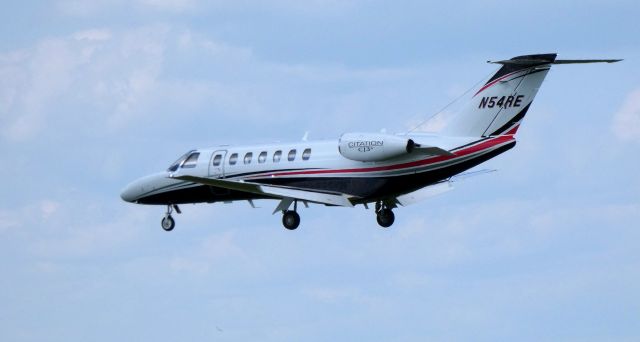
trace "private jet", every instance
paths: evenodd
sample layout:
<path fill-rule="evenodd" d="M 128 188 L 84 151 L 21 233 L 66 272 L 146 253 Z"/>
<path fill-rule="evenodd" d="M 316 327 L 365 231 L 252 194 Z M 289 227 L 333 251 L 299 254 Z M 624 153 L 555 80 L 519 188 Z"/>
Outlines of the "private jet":
<path fill-rule="evenodd" d="M 222 146 L 188 151 L 163 171 L 135 180 L 122 191 L 121 198 L 130 203 L 167 206 L 161 227 L 168 232 L 175 228 L 172 212 L 181 213 L 179 204 L 248 201 L 253 207 L 255 199 L 270 199 L 278 201 L 273 213 L 282 213 L 282 224 L 289 230 L 295 230 L 300 224 L 299 205 L 319 204 L 329 206 L 353 207 L 359 204 L 368 209 L 370 204 L 375 210 L 377 222 L 381 227 L 390 227 L 395 219 L 393 209 L 415 203 L 425 198 L 451 189 L 451 184 L 456 178 L 469 173 L 468 170 L 514 147 L 516 143 L 516 134 L 538 90 L 553 64 L 616 62 L 621 60 L 558 60 L 555 54 L 535 54 L 515 57 L 507 60 L 488 61 L 499 65 L 497 72 L 481 85 L 459 112 L 437 133 L 409 132 L 398 134 L 356 132 L 344 133 L 338 139 L 257 145 Z"/>

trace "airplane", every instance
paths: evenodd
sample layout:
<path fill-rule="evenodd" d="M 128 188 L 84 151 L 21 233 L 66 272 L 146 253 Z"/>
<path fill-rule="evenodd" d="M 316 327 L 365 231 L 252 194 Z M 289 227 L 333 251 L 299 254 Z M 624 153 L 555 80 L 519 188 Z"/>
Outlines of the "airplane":
<path fill-rule="evenodd" d="M 279 201 L 273 213 L 282 212 L 282 225 L 292 231 L 301 224 L 297 204 L 302 203 L 306 208 L 309 203 L 331 206 L 353 207 L 360 204 L 368 209 L 370 204 L 374 205 L 377 222 L 381 227 L 390 227 L 395 221 L 394 208 L 412 204 L 432 195 L 447 191 L 456 177 L 464 176 L 468 170 L 513 148 L 516 143 L 516 134 L 551 66 L 557 64 L 596 63 L 610 63 L 622 61 L 618 59 L 564 60 L 556 59 L 557 53 L 516 56 L 508 60 L 488 61 L 500 66 L 496 73 L 484 83 L 456 116 L 452 118 L 442 130 L 436 133 L 409 132 L 397 134 L 360 132 L 344 133 L 338 139 L 257 145 L 219 146 L 188 151 L 169 166 L 167 170 L 138 179 L 126 186 L 120 197 L 125 201 L 139 204 L 162 205 L 167 208 L 160 224 L 165 231 L 171 231 L 175 226 L 172 211 L 181 214 L 179 204 L 248 201 L 253 208 L 255 199 L 273 199 Z"/>

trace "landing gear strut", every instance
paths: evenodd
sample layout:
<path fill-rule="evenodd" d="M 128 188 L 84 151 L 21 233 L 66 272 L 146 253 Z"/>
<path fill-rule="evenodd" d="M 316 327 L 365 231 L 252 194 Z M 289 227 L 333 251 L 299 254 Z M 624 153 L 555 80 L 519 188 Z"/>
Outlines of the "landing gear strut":
<path fill-rule="evenodd" d="M 294 210 L 283 210 L 283 214 L 282 221 L 284 227 L 289 230 L 294 230 L 299 226 L 300 222 L 300 217 L 298 213 L 297 212 L 297 200 L 295 200 L 294 203 Z"/>
<path fill-rule="evenodd" d="M 391 226 L 394 222 L 395 216 L 391 208 L 390 209 L 387 205 L 377 201 L 376 206 L 376 217 L 378 224 L 382 227 L 387 228 Z"/>
<path fill-rule="evenodd" d="M 161 224 L 162 228 L 166 231 L 170 231 L 174 229 L 175 225 L 175 221 L 171 215 L 174 209 L 180 215 L 181 211 L 177 205 L 173 204 L 174 205 L 167 205 L 167 209 L 166 213 L 161 222 Z"/>

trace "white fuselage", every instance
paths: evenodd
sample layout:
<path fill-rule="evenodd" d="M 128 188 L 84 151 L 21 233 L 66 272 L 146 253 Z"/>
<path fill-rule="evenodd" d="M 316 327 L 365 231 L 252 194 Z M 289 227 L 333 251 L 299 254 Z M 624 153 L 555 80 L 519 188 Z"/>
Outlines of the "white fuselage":
<path fill-rule="evenodd" d="M 338 140 L 305 141 L 256 145 L 221 146 L 190 151 L 191 155 L 198 153 L 196 160 L 188 157 L 173 169 L 145 177 L 131 183 L 122 194 L 123 199 L 132 202 L 154 204 L 169 204 L 226 201 L 262 197 L 234 193 L 222 189 L 218 191 L 202 184 L 174 179 L 185 174 L 200 177 L 247 181 L 309 189 L 317 191 L 327 191 L 345 193 L 364 198 L 361 202 L 367 202 L 391 193 L 402 194 L 439 181 L 478 164 L 467 162 L 513 142 L 513 137 L 506 139 L 491 138 L 443 137 L 427 134 L 402 135 L 421 144 L 435 146 L 454 151 L 461 147 L 472 152 L 446 157 L 436 156 L 415 152 L 381 161 L 364 162 L 347 159 L 338 151 Z M 415 177 L 432 172 L 438 173 L 436 177 Z M 475 151 L 473 146 L 487 145 Z M 436 172 L 450 169 L 448 172 Z"/>

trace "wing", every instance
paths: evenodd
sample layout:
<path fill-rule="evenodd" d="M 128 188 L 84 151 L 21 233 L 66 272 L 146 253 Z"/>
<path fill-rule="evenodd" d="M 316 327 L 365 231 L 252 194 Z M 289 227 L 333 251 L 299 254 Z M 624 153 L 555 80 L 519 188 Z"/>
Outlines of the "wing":
<path fill-rule="evenodd" d="M 176 176 L 171 178 L 183 180 L 223 188 L 262 195 L 266 195 L 282 199 L 294 199 L 324 204 L 349 207 L 354 206 L 351 200 L 357 197 L 339 193 L 314 191 L 303 189 L 289 187 L 269 185 L 265 185 L 257 183 L 240 181 L 236 181 L 184 175 L 185 176 Z"/>

